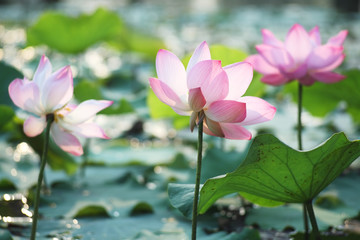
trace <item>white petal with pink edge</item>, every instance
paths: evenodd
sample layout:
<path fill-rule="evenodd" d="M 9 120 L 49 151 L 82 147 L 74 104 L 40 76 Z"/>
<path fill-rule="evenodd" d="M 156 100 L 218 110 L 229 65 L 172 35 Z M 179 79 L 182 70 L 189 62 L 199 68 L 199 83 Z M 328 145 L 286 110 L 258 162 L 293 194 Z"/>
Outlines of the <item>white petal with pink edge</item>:
<path fill-rule="evenodd" d="M 51 113 L 67 104 L 71 99 L 73 95 L 73 79 L 70 66 L 67 66 L 61 69 L 60 69 L 51 75 L 43 85 L 43 88 L 41 89 L 42 95 L 42 103 L 44 106 L 46 113 Z"/>
<path fill-rule="evenodd" d="M 23 127 L 24 133 L 29 137 L 33 137 L 37 136 L 42 133 L 46 126 L 46 121 L 45 117 L 41 117 L 39 118 L 32 116 L 29 117 L 29 118 L 25 120 Z"/>
<path fill-rule="evenodd" d="M 240 140 L 249 140 L 252 138 L 252 134 L 245 128 L 241 126 L 242 124 L 241 125 L 236 123 L 220 123 L 221 128 L 225 136 L 225 138 L 229 139 Z"/>
<path fill-rule="evenodd" d="M 343 30 L 341 31 L 337 34 L 337 35 L 330 38 L 327 43 L 331 45 L 338 46 L 344 45 L 343 44 L 348 34 L 348 30 Z"/>
<path fill-rule="evenodd" d="M 251 63 L 254 69 L 255 70 L 260 73 L 263 74 L 267 75 L 268 74 L 278 74 L 279 72 L 279 70 L 273 66 L 268 63 L 260 54 L 254 54 L 256 55 L 251 55 L 245 59 L 245 61 Z"/>
<path fill-rule="evenodd" d="M 271 120 L 274 116 L 276 112 L 276 108 L 272 105 L 266 101 L 260 98 L 248 96 L 239 99 L 239 101 L 246 103 L 246 118 L 240 124 L 245 126 L 246 125 L 251 125 L 260 123 L 265 122 Z"/>
<path fill-rule="evenodd" d="M 44 84 L 51 75 L 52 70 L 52 66 L 48 58 L 44 55 L 42 55 L 38 66 L 35 72 L 33 79 L 34 82 L 42 89 Z"/>
<path fill-rule="evenodd" d="M 184 100 L 181 98 L 187 98 L 184 96 L 182 97 L 178 96 L 176 92 L 169 86 L 165 83 L 158 79 L 154 78 L 150 78 L 149 80 L 150 84 L 151 87 L 156 96 L 164 103 L 170 106 L 171 107 L 179 109 L 181 111 L 189 111 L 191 110 L 185 99 Z"/>
<path fill-rule="evenodd" d="M 79 124 L 84 122 L 90 119 L 96 115 L 96 113 L 97 113 L 105 108 L 110 106 L 113 102 L 114 101 L 100 100 L 88 100 L 81 103 L 73 110 L 63 117 L 63 121 L 67 123 L 74 124 Z"/>
<path fill-rule="evenodd" d="M 218 100 L 220 101 L 216 101 L 209 105 L 208 109 L 205 112 L 207 118 L 209 118 L 214 121 L 218 122 L 237 123 L 242 121 L 245 119 L 247 110 L 246 109 L 246 104 L 242 102 L 239 102 L 231 100 Z"/>
<path fill-rule="evenodd" d="M 309 56 L 307 63 L 309 69 L 319 69 L 327 67 L 337 61 L 343 54 L 343 47 L 341 46 L 324 45 L 316 48 L 315 48 Z"/>
<path fill-rule="evenodd" d="M 229 91 L 227 96 L 226 99 L 231 100 L 235 100 L 239 98 L 245 93 L 249 86 L 252 80 L 253 76 L 253 68 L 251 64 L 247 62 L 241 62 L 233 64 L 227 66 L 223 68 L 225 71 L 228 77 L 229 83 Z"/>
<path fill-rule="evenodd" d="M 54 123 L 53 123 L 51 127 L 51 134 L 55 143 L 63 150 L 76 156 L 79 156 L 83 154 L 83 149 L 81 144 L 79 140 L 73 135 L 72 134 L 65 131 L 58 124 Z"/>
<path fill-rule="evenodd" d="M 266 29 L 262 29 L 261 32 L 262 32 L 263 42 L 264 44 L 283 48 L 284 46 L 284 45 L 281 41 L 276 38 L 272 32 Z"/>
<path fill-rule="evenodd" d="M 311 30 L 309 32 L 309 36 L 312 42 L 313 46 L 313 47 L 320 46 L 321 44 L 321 36 L 319 31 L 319 27 L 317 26 L 316 26 Z"/>
<path fill-rule="evenodd" d="M 285 44 L 287 50 L 291 55 L 296 63 L 301 63 L 305 61 L 310 53 L 312 49 L 312 44 L 309 36 L 305 29 L 300 25 L 299 24 L 295 24 L 289 31 L 286 37 Z"/>
<path fill-rule="evenodd" d="M 214 60 L 206 60 L 198 63 L 189 71 L 188 76 L 188 85 L 189 89 L 201 87 L 201 91 L 207 102 L 207 104 L 217 100 L 223 99 L 227 96 L 229 89 L 229 83 L 228 78 L 226 72 L 222 69 L 220 61 Z"/>
<path fill-rule="evenodd" d="M 74 125 L 60 125 L 65 129 L 71 131 L 69 132 L 73 132 L 77 135 L 81 137 L 87 138 L 91 138 L 96 137 L 94 138 L 110 139 L 105 133 L 103 129 L 95 123 L 82 123 L 84 124 Z"/>
<path fill-rule="evenodd" d="M 173 91 L 179 96 L 186 94 L 188 90 L 186 80 L 186 72 L 184 67 L 182 63 L 177 56 L 170 52 L 166 50 L 159 50 L 156 57 L 156 68 L 158 79 L 170 86 Z"/>
<path fill-rule="evenodd" d="M 25 110 L 40 116 L 43 114 L 43 108 L 40 102 L 39 95 L 39 89 L 35 82 L 27 80 L 28 79 L 21 80 L 23 79 L 14 79 L 10 84 L 8 88 L 10 98 L 14 103 L 17 106 Z"/>
<path fill-rule="evenodd" d="M 187 72 L 189 72 L 192 67 L 196 64 L 201 61 L 207 60 L 211 60 L 211 57 L 209 48 L 206 42 L 207 41 L 204 41 L 196 48 L 193 54 L 190 59 L 186 69 Z"/>

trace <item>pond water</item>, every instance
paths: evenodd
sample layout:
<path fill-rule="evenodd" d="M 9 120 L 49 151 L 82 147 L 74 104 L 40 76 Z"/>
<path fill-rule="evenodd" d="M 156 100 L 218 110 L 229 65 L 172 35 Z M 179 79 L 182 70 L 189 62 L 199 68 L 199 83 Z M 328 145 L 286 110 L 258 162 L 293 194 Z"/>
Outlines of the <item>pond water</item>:
<path fill-rule="evenodd" d="M 182 57 L 192 52 L 199 43 L 205 40 L 211 45 L 220 44 L 243 51 L 250 54 L 255 52 L 254 45 L 261 43 L 261 28 L 267 28 L 282 40 L 293 23 L 300 23 L 308 30 L 319 25 L 323 43 L 343 29 L 349 29 L 349 35 L 345 43 L 346 60 L 339 70 L 360 69 L 360 12 L 340 12 L 331 1 L 274 1 L 270 4 L 266 1 L 198 0 L 171 1 L 121 0 L 97 0 L 89 1 L 81 0 L 45 1 L 33 0 L 29 1 L 17 1 L 0 5 L 0 60 L 16 68 L 26 76 L 31 78 L 41 55 L 47 54 L 56 68 L 71 63 L 76 83 L 84 79 L 105 79 L 117 74 L 128 77 L 129 81 L 102 90 L 104 96 L 111 100 L 128 99 L 136 111 L 122 115 L 99 116 L 96 120 L 114 140 L 110 142 L 95 140 L 88 142 L 89 150 L 86 156 L 92 165 L 83 178 L 77 173 L 69 177 L 62 171 L 47 170 L 47 181 L 53 188 L 51 196 L 46 196 L 42 208 L 43 218 L 40 223 L 40 236 L 44 239 L 186 239 L 192 225 L 178 213 L 171 208 L 167 200 L 167 183 L 173 181 L 193 183 L 193 168 L 196 154 L 195 143 L 197 136 L 188 129 L 177 130 L 168 119 L 150 119 L 146 101 L 148 90 L 148 78 L 155 75 L 153 58 L 144 59 L 133 53 L 115 51 L 103 44 L 96 44 L 80 54 L 62 54 L 43 46 L 26 46 L 26 30 L 47 10 L 57 11 L 74 16 L 85 13 L 90 14 L 100 7 L 116 12 L 129 27 L 159 38 L 163 41 L 167 49 Z M 18 144 L 10 143 L 7 133 L 1 133 L 0 151 L 4 153 L 0 158 L 0 179 L 9 179 L 15 184 L 15 191 L 27 195 L 28 190 L 36 183 L 38 156 L 25 142 Z M 351 140 L 360 139 L 360 128 L 344 110 L 344 103 L 340 103 L 337 109 L 323 118 L 314 117 L 305 110 L 303 115 L 304 133 L 304 149 L 311 149 L 330 137 L 335 130 L 344 131 Z M 293 148 L 297 148 L 296 127 L 297 106 L 288 96 L 278 95 L 278 88 L 268 87 L 266 97 L 269 102 L 277 106 L 278 111 L 273 121 L 248 128 L 255 135 L 261 132 L 270 132 Z M 206 215 L 200 224 L 201 228 L 200 239 L 234 239 L 221 229 L 215 219 Z M 231 154 L 242 155 L 248 146 L 248 142 L 226 140 L 222 142 L 207 136 L 205 149 L 222 145 L 230 154 L 228 159 L 238 159 Z M 30 230 L 26 221 L 9 230 L 1 225 L 0 236 L 11 236 L 15 239 L 26 239 Z M 79 209 L 93 205 L 101 206 L 105 212 L 94 218 L 79 217 Z M 217 175 L 231 171 L 239 164 L 233 163 Z M 272 234 L 261 232 L 263 239 L 272 238 Z M 18 110 L 18 116 L 25 119 L 26 113 Z M 211 169 L 204 174 L 209 177 L 215 176 Z M 83 158 L 75 158 L 75 162 L 80 164 Z M 285 226 L 281 225 L 277 230 L 281 231 Z M 141 215 L 141 210 L 148 214 Z M 356 205 L 350 201 L 349 206 Z M 136 209 L 141 205 L 143 209 Z"/>

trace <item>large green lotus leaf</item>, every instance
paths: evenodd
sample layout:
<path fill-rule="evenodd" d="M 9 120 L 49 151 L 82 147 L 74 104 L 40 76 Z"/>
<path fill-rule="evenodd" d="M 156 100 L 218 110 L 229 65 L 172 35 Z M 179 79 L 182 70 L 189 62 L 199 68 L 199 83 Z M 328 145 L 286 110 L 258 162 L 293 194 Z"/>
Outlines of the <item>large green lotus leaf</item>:
<path fill-rule="evenodd" d="M 206 182 L 201 190 L 199 206 L 199 212 L 203 213 L 218 199 L 228 194 L 238 192 L 244 192 L 264 198 L 280 202 L 295 203 L 301 203 L 312 199 L 329 184 L 360 155 L 360 141 L 349 141 L 343 133 L 334 134 L 334 135 L 324 143 L 318 147 L 310 151 L 304 151 L 300 152 L 289 147 L 272 135 L 261 135 L 255 138 L 251 146 L 247 156 L 243 163 L 233 172 L 221 177 L 211 179 Z"/>
<path fill-rule="evenodd" d="M 360 113 L 358 109 L 360 109 L 360 70 L 356 69 L 352 69 L 347 71 L 342 74 L 348 77 L 345 79 L 337 83 L 332 84 L 328 84 L 317 82 L 309 87 L 304 87 L 303 92 L 303 105 L 305 109 L 309 111 L 312 115 L 322 117 L 328 113 L 336 108 L 341 101 L 345 101 L 347 110 L 351 115 L 356 122 L 360 122 Z M 286 93 L 287 92 L 291 94 L 293 100 L 297 102 L 297 91 L 298 84 L 294 81 L 294 82 L 286 85 L 284 89 Z"/>
<path fill-rule="evenodd" d="M 72 17 L 53 11 L 47 12 L 40 16 L 37 22 L 27 30 L 27 44 L 34 46 L 45 44 L 51 48 L 61 52 L 74 54 L 82 52 L 94 44 L 112 39 L 118 35 L 124 28 L 122 21 L 116 13 L 100 8 L 93 13 L 89 15 L 84 14 L 76 17 Z"/>
<path fill-rule="evenodd" d="M 2 61 L 0 61 L 0 74 L 1 72 L 0 79 L 0 104 L 6 104 L 13 105 L 13 104 L 9 96 L 8 89 L 9 84 L 16 78 L 23 78 L 23 75 L 17 70 L 13 67 L 8 65 Z"/>

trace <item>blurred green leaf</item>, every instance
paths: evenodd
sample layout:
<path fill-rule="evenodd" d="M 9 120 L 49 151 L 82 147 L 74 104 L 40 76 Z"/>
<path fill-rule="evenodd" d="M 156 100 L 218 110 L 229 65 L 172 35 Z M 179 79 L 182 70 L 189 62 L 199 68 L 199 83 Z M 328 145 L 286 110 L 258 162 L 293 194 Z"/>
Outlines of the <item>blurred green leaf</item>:
<path fill-rule="evenodd" d="M 342 73 L 343 75 L 347 76 L 347 78 L 337 83 L 332 84 L 328 84 L 317 82 L 311 86 L 303 88 L 303 105 L 306 110 L 310 112 L 313 116 L 324 117 L 328 113 L 336 108 L 341 101 L 346 102 L 346 106 L 347 110 L 351 115 L 356 122 L 360 122 L 360 70 L 356 69 L 352 69 Z M 296 81 L 285 85 L 284 91 L 291 94 L 293 101 L 297 102 L 298 94 L 297 89 L 298 85 Z"/>
<path fill-rule="evenodd" d="M 145 202 L 139 202 L 132 208 L 130 212 L 130 216 L 136 216 L 146 214 L 150 214 L 154 212 L 153 208 L 152 207 L 149 203 Z"/>
<path fill-rule="evenodd" d="M 170 183 L 168 186 L 168 190 L 169 200 L 172 206 L 173 206 L 179 210 L 184 216 L 190 219 L 191 219 L 193 206 L 194 194 L 195 184 L 182 184 Z"/>
<path fill-rule="evenodd" d="M 140 53 L 142 54 L 142 56 L 150 60 L 154 60 L 157 53 L 159 49 L 162 49 L 166 47 L 162 40 L 154 36 L 147 34 L 143 33 L 138 30 L 129 27 L 119 34 L 112 40 L 108 41 L 110 45 L 121 51 L 128 51 Z"/>
<path fill-rule="evenodd" d="M 80 209 L 73 217 L 74 218 L 81 218 L 98 217 L 110 217 L 109 213 L 107 211 L 103 206 L 95 205 L 90 205 Z"/>
<path fill-rule="evenodd" d="M 115 103 L 111 106 L 101 111 L 100 114 L 114 115 L 115 114 L 123 114 L 130 113 L 134 112 L 134 109 L 132 105 L 125 99 L 121 99 L 119 103 Z"/>
<path fill-rule="evenodd" d="M 220 177 L 211 179 L 206 182 L 201 190 L 199 206 L 199 212 L 203 213 L 218 199 L 230 193 L 243 192 L 258 196 L 262 198 L 280 202 L 297 203 L 301 203 L 312 199 L 322 190 L 327 186 L 347 167 L 360 155 L 360 141 L 349 141 L 343 133 L 335 134 L 324 143 L 318 147 L 310 151 L 297 151 L 289 147 L 273 136 L 271 135 L 261 135 L 256 137 L 252 144 L 245 160 L 235 171 L 228 174 L 224 177 Z"/>
<path fill-rule="evenodd" d="M 87 15 L 83 14 L 77 17 L 70 17 L 54 11 L 47 12 L 40 16 L 37 22 L 27 30 L 27 44 L 33 46 L 42 45 L 46 45 L 60 52 L 74 54 L 82 52 L 94 44 L 112 39 L 117 36 L 123 31 L 124 27 L 123 23 L 119 16 L 114 12 L 99 7 L 94 13 Z"/>
<path fill-rule="evenodd" d="M 0 104 L 3 104 L 10 105 L 14 106 L 9 96 L 8 91 L 8 87 L 9 85 L 14 79 L 19 78 L 23 79 L 23 75 L 18 70 L 11 66 L 1 61 L 0 62 L 0 74 L 1 72 L 0 79 Z"/>
<path fill-rule="evenodd" d="M 93 82 L 85 80 L 81 80 L 74 88 L 74 95 L 77 100 L 81 102 L 91 99 L 99 100 L 103 99 L 103 95 L 101 92 L 100 88 L 101 88 L 100 84 Z"/>
<path fill-rule="evenodd" d="M 10 121 L 12 120 L 15 114 L 13 109 L 11 107 L 4 105 L 0 105 L 0 130 Z"/>
<path fill-rule="evenodd" d="M 16 190 L 16 186 L 11 180 L 4 178 L 0 180 L 0 190 L 3 190 L 1 191 L 5 190 L 9 191 Z"/>
<path fill-rule="evenodd" d="M 84 80 L 80 82 L 75 86 L 74 91 L 75 98 L 81 102 L 84 101 L 91 99 L 100 100 L 105 99 L 101 91 L 101 85 L 98 83 L 93 82 L 85 80 Z M 115 102 L 114 104 L 109 107 L 101 111 L 100 114 L 105 114 L 110 115 L 121 114 L 130 113 L 134 112 L 134 109 L 130 103 L 125 99 L 121 99 L 119 103 Z"/>

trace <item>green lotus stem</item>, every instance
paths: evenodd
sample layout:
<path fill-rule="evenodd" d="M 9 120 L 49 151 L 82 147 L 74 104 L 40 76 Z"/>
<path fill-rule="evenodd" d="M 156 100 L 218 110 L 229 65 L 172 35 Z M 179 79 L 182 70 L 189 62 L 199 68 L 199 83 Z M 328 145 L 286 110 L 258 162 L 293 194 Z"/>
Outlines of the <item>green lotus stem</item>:
<path fill-rule="evenodd" d="M 312 202 L 312 200 L 305 202 L 309 216 L 312 227 L 312 230 L 315 236 L 315 239 L 317 240 L 321 240 L 321 236 L 318 227 L 314 212 Z"/>
<path fill-rule="evenodd" d="M 302 145 L 302 120 L 301 116 L 302 112 L 302 98 L 303 86 L 299 81 L 298 86 L 298 123 L 297 128 L 298 146 L 299 150 L 303 150 Z M 306 206 L 307 205 L 303 204 L 303 216 L 304 222 L 305 240 L 308 240 L 309 238 L 309 226 L 307 213 Z"/>
<path fill-rule="evenodd" d="M 203 117 L 200 117 L 201 113 L 199 113 L 199 120 L 200 118 L 198 125 L 198 152 L 197 159 L 196 178 L 195 189 L 193 205 L 192 218 L 192 240 L 196 240 L 197 222 L 197 215 L 199 192 L 200 187 L 201 167 L 202 157 L 203 137 Z"/>
<path fill-rule="evenodd" d="M 302 147 L 302 122 L 301 118 L 302 110 L 302 97 L 303 87 L 301 83 L 299 81 L 298 88 L 298 124 L 297 128 L 298 146 L 299 150 L 303 150 Z"/>
<path fill-rule="evenodd" d="M 50 128 L 52 123 L 54 120 L 54 115 L 49 113 L 46 117 L 47 124 L 45 134 L 44 146 L 42 155 L 41 159 L 40 172 L 39 170 L 38 180 L 36 188 L 36 194 L 34 200 L 34 212 L 32 220 L 33 221 L 32 226 L 31 235 L 30 240 L 35 240 L 36 236 L 37 222 L 38 218 L 38 214 L 40 199 L 40 194 L 41 186 L 43 181 L 45 165 L 46 165 L 46 158 L 48 150 L 50 132 Z"/>

